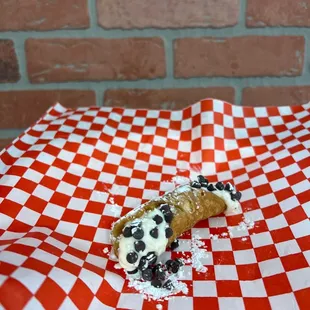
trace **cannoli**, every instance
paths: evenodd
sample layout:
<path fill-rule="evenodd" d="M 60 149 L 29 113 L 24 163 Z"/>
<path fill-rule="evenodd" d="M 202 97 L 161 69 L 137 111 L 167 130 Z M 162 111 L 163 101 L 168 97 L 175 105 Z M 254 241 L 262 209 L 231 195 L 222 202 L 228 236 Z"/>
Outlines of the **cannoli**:
<path fill-rule="evenodd" d="M 198 176 L 198 180 L 179 186 L 175 189 L 134 209 L 114 223 L 111 233 L 111 238 L 115 255 L 118 257 L 120 266 L 125 269 L 128 274 L 132 274 L 140 272 L 143 279 L 147 281 L 153 281 L 156 288 L 161 280 L 164 276 L 160 265 L 155 266 L 158 256 L 165 252 L 167 246 L 174 250 L 178 245 L 177 238 L 183 233 L 193 227 L 197 222 L 222 213 L 231 214 L 240 212 L 240 206 L 239 201 L 241 197 L 241 193 L 236 191 L 234 187 L 229 183 L 225 185 L 220 182 L 215 184 L 211 183 L 203 176 Z M 166 262 L 165 269 L 169 270 L 175 274 L 182 263 L 179 260 Z M 154 279 L 154 273 L 157 274 Z"/>

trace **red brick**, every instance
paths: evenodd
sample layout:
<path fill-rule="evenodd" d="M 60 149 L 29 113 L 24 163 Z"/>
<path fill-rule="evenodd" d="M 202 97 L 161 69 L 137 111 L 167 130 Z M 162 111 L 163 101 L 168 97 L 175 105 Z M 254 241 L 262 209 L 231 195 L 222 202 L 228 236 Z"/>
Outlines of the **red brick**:
<path fill-rule="evenodd" d="M 169 89 L 111 89 L 106 91 L 104 97 L 104 106 L 116 106 L 120 107 L 144 109 L 144 108 L 153 109 L 161 109 L 178 110 L 195 103 L 204 98 L 212 98 L 224 100 L 233 103 L 234 101 L 234 88 L 230 87 L 212 87 L 208 88 L 191 88 Z"/>
<path fill-rule="evenodd" d="M 22 1 L 22 5 L 19 1 L 1 1 L 0 20 L 0 31 L 20 31 L 35 30 L 37 31 L 61 29 L 80 29 L 89 27 L 89 20 L 87 0 L 56 0 L 52 1 L 48 0 L 42 0 Z"/>
<path fill-rule="evenodd" d="M 26 43 L 27 67 L 30 80 L 33 83 L 77 81 L 123 80 L 153 79 L 165 76 L 165 54 L 163 41 L 159 38 L 137 38 L 115 39 L 98 39 L 94 38 L 86 39 L 75 39 L 67 38 L 65 39 L 29 39 Z"/>
<path fill-rule="evenodd" d="M 304 59 L 304 49 L 305 41 L 303 36 L 245 36 L 243 37 L 219 38 L 212 38 L 208 37 L 202 38 L 191 38 L 177 39 L 174 43 L 175 77 L 182 78 L 209 76 L 237 77 L 266 76 L 297 76 L 302 74 Z"/>
<path fill-rule="evenodd" d="M 13 138 L 9 139 L 9 138 L 7 139 L 0 139 L 0 153 L 1 151 L 1 150 L 10 144 L 14 139 Z"/>
<path fill-rule="evenodd" d="M 253 87 L 245 88 L 243 91 L 242 105 L 249 106 L 259 106 L 274 105 L 278 106 L 295 105 L 299 105 L 304 104 L 310 101 L 310 86 L 285 86 L 281 87 Z"/>
<path fill-rule="evenodd" d="M 92 91 L 66 90 L 44 90 L 40 91 L 0 91 L 0 129 L 7 128 L 24 128 L 31 125 L 41 117 L 49 108 L 51 106 L 58 102 L 66 107 L 75 108 L 79 106 L 88 106 L 95 105 L 95 93 Z"/>
<path fill-rule="evenodd" d="M 151 27 L 158 28 L 173 28 L 196 27 L 211 27 L 218 28 L 236 25 L 238 21 L 239 11 L 239 0 L 227 0 L 207 1 L 203 0 L 181 1 L 150 0 L 146 1 L 133 1 L 97 0 L 98 19 L 101 26 L 108 29 L 113 28 L 131 29 L 134 28 L 147 28 Z"/>
<path fill-rule="evenodd" d="M 247 0 L 247 12 L 246 23 L 248 27 L 257 27 L 280 26 L 301 26 L 310 27 L 310 0 L 266 0 Z"/>
<path fill-rule="evenodd" d="M 19 67 L 14 47 L 14 45 L 13 41 L 9 40 L 0 40 L 0 83 L 7 82 L 16 82 L 20 79 L 19 68 Z"/>

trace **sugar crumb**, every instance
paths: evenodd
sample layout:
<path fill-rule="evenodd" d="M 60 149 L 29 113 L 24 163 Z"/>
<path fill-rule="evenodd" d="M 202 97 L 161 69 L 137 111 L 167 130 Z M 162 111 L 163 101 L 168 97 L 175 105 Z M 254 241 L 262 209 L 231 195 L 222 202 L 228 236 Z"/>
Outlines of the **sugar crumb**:
<path fill-rule="evenodd" d="M 115 269 L 122 269 L 121 265 L 118 263 L 117 262 L 114 266 Z"/>
<path fill-rule="evenodd" d="M 171 274 L 166 280 L 166 281 L 170 280 L 173 286 L 173 290 L 169 290 L 164 288 L 155 288 L 155 287 L 151 285 L 151 282 L 140 280 L 142 279 L 136 279 L 133 277 L 128 277 L 129 281 L 128 286 L 134 288 L 143 295 L 143 298 L 149 301 L 152 300 L 159 300 L 159 301 L 167 298 L 170 296 L 175 295 L 179 293 L 182 293 L 186 295 L 188 294 L 188 289 L 187 284 L 179 280 L 179 273 L 177 274 Z"/>
<path fill-rule="evenodd" d="M 198 235 L 194 235 L 192 236 L 191 245 L 191 259 L 187 260 L 191 262 L 192 266 L 197 272 L 201 272 L 204 273 L 207 271 L 207 267 L 203 266 L 202 260 L 208 257 L 207 250 L 206 252 L 205 246 L 205 242 L 201 241 L 201 237 Z"/>
<path fill-rule="evenodd" d="M 219 235 L 214 234 L 216 235 L 210 234 L 210 239 L 213 240 L 218 240 L 219 239 Z"/>
<path fill-rule="evenodd" d="M 173 182 L 180 185 L 188 184 L 190 181 L 190 179 L 186 177 L 182 176 L 174 176 L 172 179 Z"/>

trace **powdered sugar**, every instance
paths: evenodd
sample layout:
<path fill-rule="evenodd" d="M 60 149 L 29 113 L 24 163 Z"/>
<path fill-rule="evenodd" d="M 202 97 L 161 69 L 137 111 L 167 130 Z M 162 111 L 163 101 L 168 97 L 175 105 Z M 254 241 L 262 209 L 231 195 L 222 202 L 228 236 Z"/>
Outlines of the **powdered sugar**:
<path fill-rule="evenodd" d="M 112 187 L 109 192 L 111 193 L 109 194 L 116 195 L 122 194 L 122 186 L 115 184 L 113 184 Z"/>
<path fill-rule="evenodd" d="M 248 230 L 254 228 L 254 221 L 248 218 L 244 218 L 244 221 L 243 222 L 245 223 Z"/>
<path fill-rule="evenodd" d="M 213 240 L 218 240 L 219 239 L 219 235 L 214 234 L 216 235 L 210 234 L 210 239 Z M 227 233 L 226 234 L 227 236 Z"/>
<path fill-rule="evenodd" d="M 251 220 L 245 217 L 244 217 L 242 222 L 239 223 L 238 226 L 231 227 L 233 226 L 228 226 L 228 229 L 229 235 L 231 238 L 235 237 L 239 237 L 245 234 L 247 234 L 248 230 L 253 229 L 255 224 L 254 221 Z"/>
<path fill-rule="evenodd" d="M 206 273 L 207 269 L 204 265 L 203 266 L 202 260 L 206 258 L 208 256 L 207 252 L 205 248 L 205 243 L 202 241 L 200 236 L 196 234 L 192 236 L 191 245 L 191 256 L 192 256 L 190 260 L 193 268 L 198 272 Z"/>
<path fill-rule="evenodd" d="M 181 268 L 178 274 L 171 274 L 167 279 L 167 281 L 170 280 L 173 286 L 173 289 L 169 290 L 164 288 L 157 288 L 151 285 L 151 282 L 141 280 L 131 276 L 128 277 L 129 281 L 128 286 L 134 288 L 143 295 L 143 298 L 149 300 L 162 300 L 167 297 L 170 296 L 175 295 L 179 293 L 188 294 L 188 289 L 186 283 L 183 282 L 179 280 L 179 276 L 181 271 L 182 273 L 182 268 Z"/>
<path fill-rule="evenodd" d="M 172 182 L 174 182 L 176 184 L 181 185 L 188 184 L 190 181 L 190 179 L 186 177 L 180 176 L 175 176 L 172 178 Z"/>

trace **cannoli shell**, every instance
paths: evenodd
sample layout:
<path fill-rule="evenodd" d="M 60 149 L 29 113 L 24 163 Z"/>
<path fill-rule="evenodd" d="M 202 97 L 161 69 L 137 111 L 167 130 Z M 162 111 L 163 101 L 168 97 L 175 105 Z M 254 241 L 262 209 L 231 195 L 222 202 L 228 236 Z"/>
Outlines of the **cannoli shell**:
<path fill-rule="evenodd" d="M 140 207 L 135 209 L 117 221 L 113 226 L 111 234 L 114 252 L 117 257 L 119 244 L 118 239 L 122 233 L 123 229 L 127 223 L 144 216 L 145 212 L 151 211 L 158 207 L 162 204 L 166 203 L 170 205 L 174 214 L 172 221 L 170 225 L 173 231 L 173 235 L 169 238 L 167 246 L 168 246 L 178 237 L 183 233 L 195 226 L 196 223 L 200 221 L 219 214 L 225 211 L 227 207 L 224 200 L 210 192 L 208 192 L 203 189 L 198 189 L 185 185 L 177 188 L 173 191 L 169 192 L 158 198 L 149 201 Z"/>

